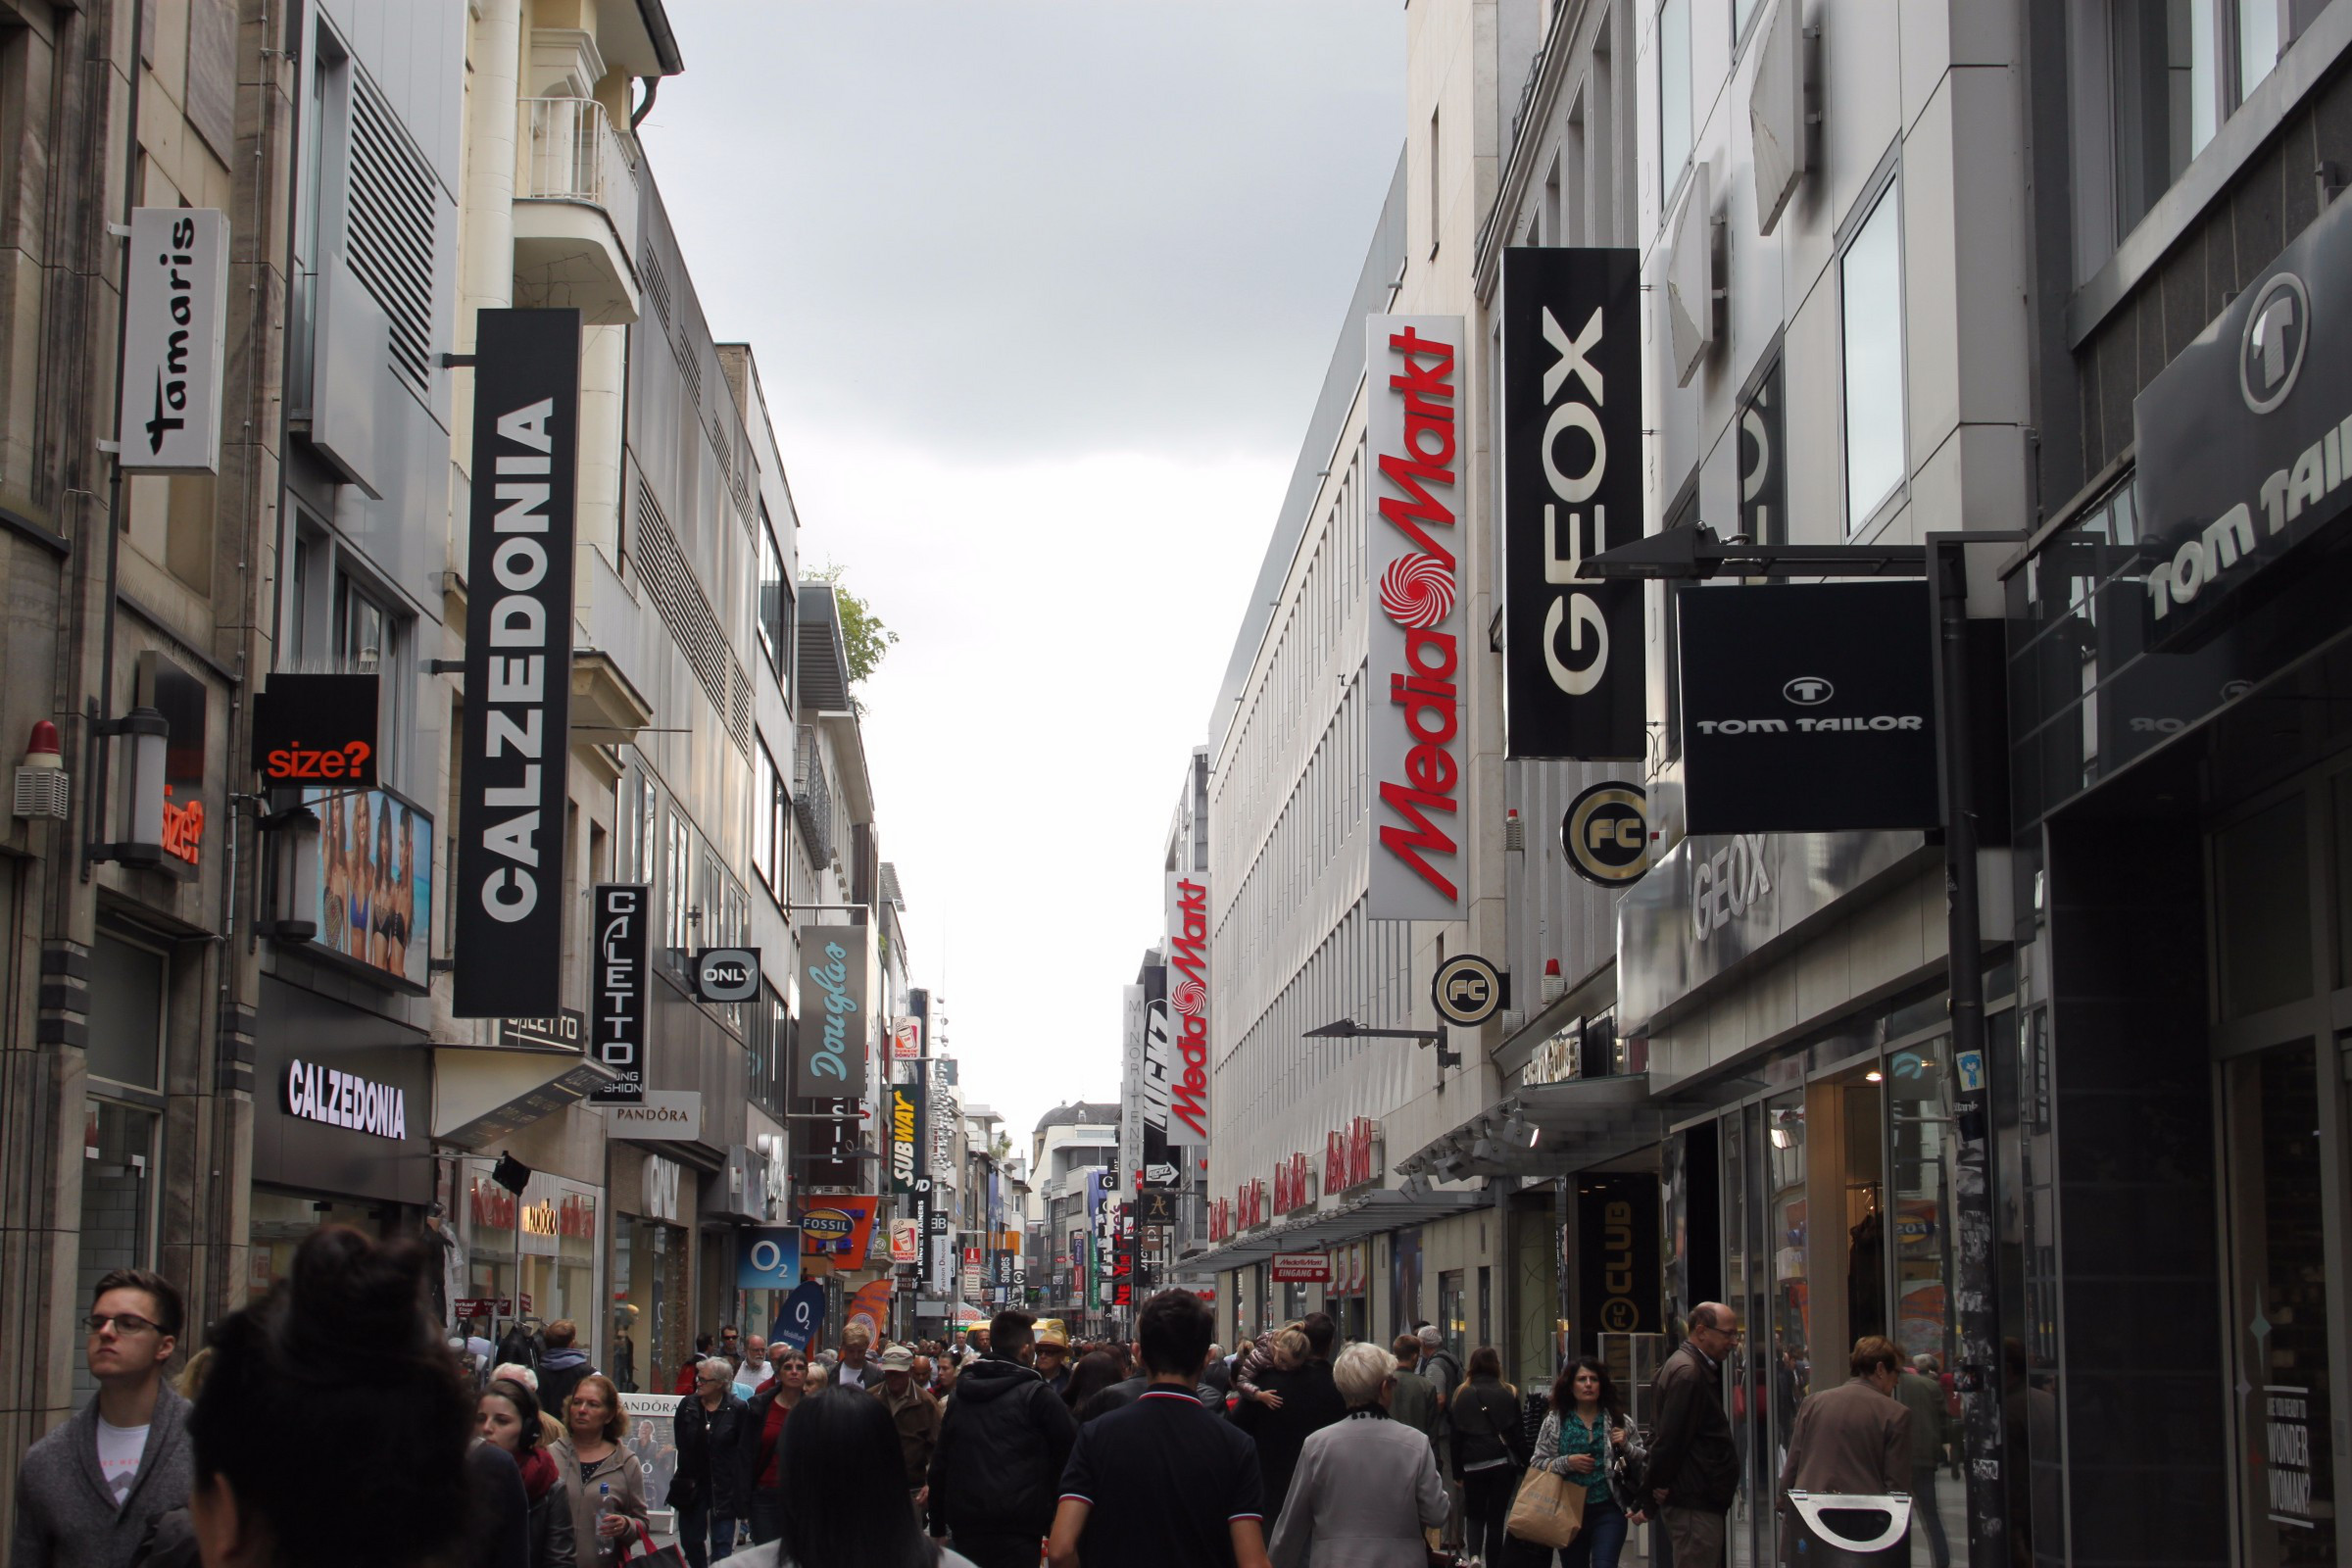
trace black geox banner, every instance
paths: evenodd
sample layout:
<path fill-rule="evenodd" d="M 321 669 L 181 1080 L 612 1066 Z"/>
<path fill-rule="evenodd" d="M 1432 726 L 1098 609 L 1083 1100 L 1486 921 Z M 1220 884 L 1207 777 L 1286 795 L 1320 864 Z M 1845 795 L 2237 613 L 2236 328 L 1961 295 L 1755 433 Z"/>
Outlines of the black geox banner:
<path fill-rule="evenodd" d="M 571 633 L 580 317 L 576 310 L 482 310 L 477 326 L 464 715 L 457 826 L 453 1010 L 459 1016 L 549 1016 L 560 1012 Z"/>
<path fill-rule="evenodd" d="M 1581 560 L 1642 536 L 1640 260 L 1632 248 L 1521 248 L 1503 251 L 1501 370 L 1505 596 L 1505 749 L 1509 758 L 1642 759 L 1646 754 L 1642 601 L 1640 582 L 1584 580 Z"/>
<path fill-rule="evenodd" d="M 1686 828 L 1690 835 L 1934 828 L 1940 820 L 1934 654 L 1936 623 L 1928 584 L 1912 581 L 1688 587 L 1678 591 Z"/>

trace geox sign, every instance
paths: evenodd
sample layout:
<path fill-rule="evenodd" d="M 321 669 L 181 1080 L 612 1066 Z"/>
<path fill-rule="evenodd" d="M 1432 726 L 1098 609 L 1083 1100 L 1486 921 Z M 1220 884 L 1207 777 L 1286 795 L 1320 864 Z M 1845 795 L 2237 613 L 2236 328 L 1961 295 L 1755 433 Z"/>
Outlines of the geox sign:
<path fill-rule="evenodd" d="M 478 313 L 464 711 L 456 872 L 453 1010 L 457 1016 L 546 1016 L 561 1005 L 571 646 L 580 318 L 577 310 L 484 310 Z"/>
<path fill-rule="evenodd" d="M 2345 479 L 2352 468 L 2352 216 L 2340 202 L 2320 217 L 2140 393 L 2133 403 L 2140 559 L 2144 560 L 2149 649 L 2186 653 L 2286 579 L 2269 569 L 2332 525 L 2346 511 Z"/>

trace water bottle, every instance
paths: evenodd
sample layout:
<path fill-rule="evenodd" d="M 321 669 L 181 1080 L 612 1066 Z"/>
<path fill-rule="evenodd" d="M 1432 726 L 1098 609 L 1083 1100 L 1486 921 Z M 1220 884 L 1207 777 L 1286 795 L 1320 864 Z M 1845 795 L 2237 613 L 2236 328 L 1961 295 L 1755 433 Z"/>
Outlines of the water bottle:
<path fill-rule="evenodd" d="M 597 1523 L 600 1544 L 604 1539 L 603 1528 L 605 1520 L 614 1512 L 614 1503 L 611 1482 L 599 1483 L 597 1513 Z"/>

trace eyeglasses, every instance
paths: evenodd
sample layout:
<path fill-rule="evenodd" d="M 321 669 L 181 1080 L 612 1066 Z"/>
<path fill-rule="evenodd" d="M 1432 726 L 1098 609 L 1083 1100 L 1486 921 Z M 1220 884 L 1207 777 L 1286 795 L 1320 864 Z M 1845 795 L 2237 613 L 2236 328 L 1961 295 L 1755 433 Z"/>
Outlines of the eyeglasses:
<path fill-rule="evenodd" d="M 102 1333 L 111 1325 L 119 1335 L 133 1335 L 150 1332 L 162 1333 L 160 1325 L 132 1313 L 102 1314 L 93 1312 L 84 1319 L 85 1330 L 93 1336 Z"/>

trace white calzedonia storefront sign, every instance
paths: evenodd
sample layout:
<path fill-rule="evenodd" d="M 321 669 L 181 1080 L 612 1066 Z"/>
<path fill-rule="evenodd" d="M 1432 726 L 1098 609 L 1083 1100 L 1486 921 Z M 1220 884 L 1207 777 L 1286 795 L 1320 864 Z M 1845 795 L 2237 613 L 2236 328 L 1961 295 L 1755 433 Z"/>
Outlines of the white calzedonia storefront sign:
<path fill-rule="evenodd" d="M 1459 317 L 1367 317 L 1366 360 L 1371 491 L 1377 515 L 1370 523 L 1370 767 L 1376 794 L 1367 913 L 1381 919 L 1450 919 L 1462 913 L 1461 745 L 1460 554 L 1462 550 L 1459 414 L 1463 321 Z"/>
<path fill-rule="evenodd" d="M 349 1072 L 296 1059 L 289 1062 L 281 1088 L 283 1107 L 288 1115 L 395 1140 L 406 1139 L 405 1092 L 398 1087 L 369 1080 Z"/>
<path fill-rule="evenodd" d="M 141 208 L 133 211 L 125 261 L 126 299 L 118 431 L 120 466 L 126 471 L 190 474 L 219 472 L 228 235 L 226 215 L 214 209 Z"/>

